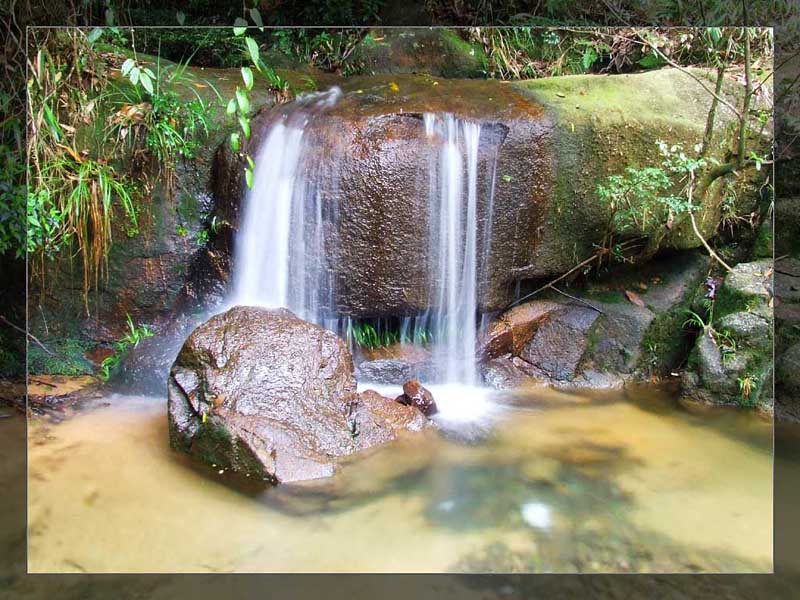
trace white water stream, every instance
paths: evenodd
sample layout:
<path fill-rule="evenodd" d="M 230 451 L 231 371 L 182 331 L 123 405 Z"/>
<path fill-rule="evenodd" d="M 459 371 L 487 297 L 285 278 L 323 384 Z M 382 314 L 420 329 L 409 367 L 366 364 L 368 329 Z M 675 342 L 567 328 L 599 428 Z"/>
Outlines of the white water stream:
<path fill-rule="evenodd" d="M 342 93 L 336 87 L 327 92 L 306 97 L 292 105 L 271 125 L 256 156 L 253 186 L 245 199 L 240 228 L 236 242 L 232 303 L 287 308 L 308 321 L 319 323 L 341 334 L 349 325 L 349 317 L 335 315 L 335 290 L 326 279 L 324 260 L 326 255 L 321 185 L 315 160 L 310 158 L 309 132 L 324 119 L 324 110 L 335 103 Z M 446 113 L 425 113 L 419 143 L 428 146 L 428 190 L 420 189 L 421 194 L 427 193 L 429 222 L 428 265 L 433 271 L 427 312 L 400 321 L 401 334 L 425 331 L 428 339 L 432 337 L 436 381 L 443 385 L 437 400 L 445 411 L 450 397 L 476 396 L 475 409 L 487 405 L 485 391 L 474 388 L 479 384 L 475 362 L 478 313 L 478 274 L 484 275 L 488 268 L 495 171 L 488 168 L 490 181 L 479 183 L 481 124 Z M 479 223 L 479 202 L 488 213 Z M 495 164 L 497 156 L 490 156 L 488 164 Z M 347 160 L 343 157 L 329 157 L 325 160 Z"/>

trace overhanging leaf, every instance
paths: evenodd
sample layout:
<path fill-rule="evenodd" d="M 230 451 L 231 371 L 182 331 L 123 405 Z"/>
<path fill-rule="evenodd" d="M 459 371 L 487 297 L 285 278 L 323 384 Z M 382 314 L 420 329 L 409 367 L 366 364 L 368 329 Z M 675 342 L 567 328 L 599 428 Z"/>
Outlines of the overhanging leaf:
<path fill-rule="evenodd" d="M 236 98 L 241 114 L 246 115 L 249 111 L 249 100 L 246 93 L 244 91 L 237 87 L 236 92 Z"/>
<path fill-rule="evenodd" d="M 127 58 L 123 63 L 121 67 L 121 72 L 123 76 L 128 76 L 131 70 L 135 66 L 135 62 L 132 58 Z"/>
<path fill-rule="evenodd" d="M 153 86 L 151 78 L 143 71 L 140 76 L 140 81 L 143 87 L 152 95 L 153 93 Z"/>
<path fill-rule="evenodd" d="M 244 83 L 247 90 L 251 90 L 253 86 L 254 80 L 252 70 L 248 67 L 242 67 L 241 71 Z"/>
<path fill-rule="evenodd" d="M 249 120 L 243 115 L 239 117 L 239 123 L 245 136 L 245 137 L 249 139 L 251 132 Z"/>
<path fill-rule="evenodd" d="M 259 11 L 257 8 L 250 8 L 249 13 L 251 18 L 256 25 L 263 28 L 263 21 Z"/>
<path fill-rule="evenodd" d="M 248 36 L 245 40 L 251 59 L 254 65 L 258 67 L 259 63 L 260 54 L 258 45 L 254 39 Z"/>
<path fill-rule="evenodd" d="M 240 36 L 244 34 L 247 28 L 247 22 L 243 18 L 239 17 L 235 19 L 233 31 L 235 36 Z"/>

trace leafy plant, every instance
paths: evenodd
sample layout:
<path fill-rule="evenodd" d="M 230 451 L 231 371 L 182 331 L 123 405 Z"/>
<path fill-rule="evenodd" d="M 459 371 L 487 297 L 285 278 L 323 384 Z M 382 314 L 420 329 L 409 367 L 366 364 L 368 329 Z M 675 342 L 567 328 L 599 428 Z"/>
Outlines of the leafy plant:
<path fill-rule="evenodd" d="M 155 160 L 164 174 L 167 191 L 171 196 L 174 189 L 174 172 L 180 158 L 193 158 L 203 139 L 208 136 L 211 125 L 208 116 L 209 108 L 203 99 L 186 80 L 188 60 L 169 68 L 162 67 L 160 58 L 156 60 L 155 72 L 142 63 L 130 58 L 122 64 L 121 71 L 126 78 L 125 84 L 115 86 L 108 99 L 119 107 L 109 116 L 108 133 L 125 144 L 134 159 L 146 158 Z M 187 102 L 177 92 L 179 85 L 192 93 L 194 98 Z"/>
<path fill-rule="evenodd" d="M 114 353 L 105 358 L 100 365 L 100 377 L 104 380 L 108 380 L 113 372 L 119 365 L 122 359 L 131 347 L 136 347 L 141 341 L 154 335 L 151 329 L 146 324 L 135 325 L 130 315 L 126 313 L 126 319 L 129 331 L 114 343 Z"/>
<path fill-rule="evenodd" d="M 755 378 L 751 376 L 745 376 L 737 379 L 739 389 L 742 402 L 746 405 L 751 404 L 750 398 L 757 385 L 757 382 Z"/>
<path fill-rule="evenodd" d="M 426 329 L 419 327 L 415 328 L 411 333 L 394 329 L 384 328 L 377 328 L 369 323 L 361 323 L 354 325 L 349 321 L 345 331 L 345 338 L 360 347 L 372 350 L 400 343 L 426 344 L 432 341 L 432 334 Z"/>

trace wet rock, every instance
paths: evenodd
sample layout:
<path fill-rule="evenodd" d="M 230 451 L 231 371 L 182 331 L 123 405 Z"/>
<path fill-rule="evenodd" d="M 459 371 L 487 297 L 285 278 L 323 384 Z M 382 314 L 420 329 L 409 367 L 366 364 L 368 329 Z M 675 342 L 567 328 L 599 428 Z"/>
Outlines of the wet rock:
<path fill-rule="evenodd" d="M 481 371 L 484 382 L 487 386 L 500 390 L 516 388 L 535 376 L 532 366 L 521 359 L 510 354 L 505 355 L 492 359 L 482 365 Z"/>
<path fill-rule="evenodd" d="M 348 415 L 350 404 L 356 400 L 352 361 L 344 342 L 331 332 L 301 320 L 286 309 L 271 310 L 252 307 L 236 307 L 213 317 L 194 331 L 186 341 L 171 370 L 168 383 L 170 440 L 173 447 L 193 454 L 205 462 L 240 473 L 281 482 L 328 476 L 333 473 L 336 459 L 356 450 Z"/>
<path fill-rule="evenodd" d="M 364 381 L 373 383 L 400 384 L 408 379 L 419 375 L 415 365 L 401 359 L 376 359 L 378 360 L 364 361 L 359 364 L 356 371 L 358 379 Z"/>
<path fill-rule="evenodd" d="M 431 424 L 424 414 L 411 405 L 402 404 L 384 396 L 373 390 L 366 390 L 358 395 L 358 400 L 353 410 L 354 421 L 358 424 L 355 432 L 356 440 L 359 449 L 365 449 L 387 443 L 395 439 L 404 431 L 420 431 Z"/>
<path fill-rule="evenodd" d="M 689 359 L 690 372 L 683 374 L 684 394 L 689 398 L 710 403 L 736 404 L 758 408 L 766 413 L 773 410 L 771 394 L 763 388 L 771 385 L 773 335 L 772 330 L 772 263 L 768 259 L 746 263 L 739 263 L 727 274 L 715 300 L 713 329 L 698 336 Z"/>
<path fill-rule="evenodd" d="M 396 398 L 396 402 L 405 405 L 409 405 L 415 407 L 425 415 L 429 417 L 438 412 L 433 396 L 429 390 L 421 385 L 418 380 L 409 380 L 403 384 L 403 394 Z"/>
<path fill-rule="evenodd" d="M 553 313 L 545 323 L 539 327 L 531 340 L 523 348 L 519 357 L 533 366 L 536 373 L 547 379 L 564 381 L 573 379 L 588 344 L 586 334 L 598 316 L 598 312 L 584 306 L 564 306 Z"/>
<path fill-rule="evenodd" d="M 359 349 L 356 356 L 356 375 L 358 380 L 362 382 L 379 383 L 400 385 L 411 379 L 426 379 L 430 377 L 434 370 L 430 352 L 426 348 L 405 343 L 399 343 L 373 349 Z"/>
<path fill-rule="evenodd" d="M 688 75 L 667 69 L 645 74 L 602 77 L 563 77 L 554 82 L 507 85 L 494 81 L 444 79 L 433 85 L 430 78 L 406 74 L 359 76 L 341 82 L 344 95 L 308 133 L 316 181 L 332 208 L 324 214 L 325 249 L 318 257 L 329 273 L 336 305 L 355 317 L 375 317 L 417 314 L 437 306 L 429 291 L 436 288 L 437 258 L 429 250 L 429 232 L 434 216 L 428 205 L 430 180 L 428 174 L 435 143 L 426 138 L 423 113 L 447 112 L 481 124 L 478 158 L 478 247 L 484 247 L 491 222 L 491 245 L 484 259 L 489 268 L 479 269 L 478 304 L 482 312 L 503 309 L 512 299 L 514 284 L 521 279 L 543 279 L 563 273 L 575 266 L 576 257 L 588 256 L 602 240 L 609 209 L 593 200 L 597 181 L 613 172 L 622 172 L 625 160 L 654 165 L 661 160 L 653 131 L 668 142 L 694 143 L 703 134 L 709 101 L 707 93 Z M 663 241 L 670 248 L 696 247 L 700 242 L 683 224 L 676 224 Z M 247 144 L 252 151 L 279 113 L 264 111 L 252 120 L 253 136 Z M 241 164 L 231 164 L 232 179 L 243 189 Z M 561 96 L 580 99 L 586 110 L 565 106 Z M 495 180 L 492 215 L 486 197 Z M 227 219 L 236 227 L 237 211 L 232 209 Z M 701 218 L 702 223 L 717 222 L 714 218 Z M 717 210 L 717 204 L 709 202 L 709 210 Z"/>
<path fill-rule="evenodd" d="M 582 358 L 580 371 L 587 372 L 586 381 L 600 381 L 598 373 L 612 373 L 620 375 L 632 374 L 640 359 L 643 341 L 655 316 L 653 312 L 647 308 L 638 306 L 628 302 L 612 304 L 612 303 L 592 303 L 601 310 L 587 336 L 587 348 Z"/>
<path fill-rule="evenodd" d="M 516 306 L 504 313 L 489 325 L 479 342 L 478 357 L 484 360 L 490 360 L 508 353 L 519 355 L 525 346 L 531 339 L 538 328 L 547 318 L 550 313 L 559 307 L 557 303 L 549 301 L 534 300 Z"/>
<path fill-rule="evenodd" d="M 372 391 L 357 394 L 351 355 L 344 341 L 328 330 L 300 319 L 288 310 L 238 306 L 213 317 L 193 331 L 182 347 L 170 371 L 168 382 L 168 403 L 170 442 L 173 447 L 193 455 L 201 461 L 235 473 L 277 483 L 331 476 L 340 459 L 359 450 L 391 441 L 402 431 L 419 431 L 428 420 L 412 406 L 403 406 Z M 428 398 L 421 392 L 416 404 L 422 407 Z"/>

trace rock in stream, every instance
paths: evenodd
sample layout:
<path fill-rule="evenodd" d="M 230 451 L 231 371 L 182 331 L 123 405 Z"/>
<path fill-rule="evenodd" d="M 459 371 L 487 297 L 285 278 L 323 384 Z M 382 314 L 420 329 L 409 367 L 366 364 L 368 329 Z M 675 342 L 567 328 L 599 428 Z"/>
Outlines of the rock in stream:
<path fill-rule="evenodd" d="M 357 394 L 351 354 L 343 340 L 324 328 L 301 320 L 288 310 L 237 306 L 210 319 L 189 336 L 171 369 L 168 382 L 169 429 L 171 446 L 194 456 L 205 463 L 246 476 L 261 478 L 276 483 L 332 476 L 338 459 L 363 449 L 390 441 L 404 430 L 419 430 L 429 423 L 418 410 L 395 402 L 372 391 Z"/>

